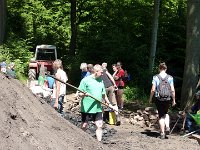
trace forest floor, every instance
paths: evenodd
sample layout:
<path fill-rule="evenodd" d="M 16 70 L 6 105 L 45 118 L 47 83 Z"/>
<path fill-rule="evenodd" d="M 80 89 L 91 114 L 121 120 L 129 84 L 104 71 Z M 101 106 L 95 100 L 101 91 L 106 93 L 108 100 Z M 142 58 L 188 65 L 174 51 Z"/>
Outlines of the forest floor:
<path fill-rule="evenodd" d="M 184 138 L 178 134 L 173 134 L 168 137 L 168 139 L 162 140 L 158 138 L 159 134 L 157 130 L 153 128 L 144 127 L 142 128 L 138 126 L 127 123 L 127 118 L 123 117 L 121 119 L 123 123 L 119 126 L 110 125 L 106 124 L 106 127 L 111 130 L 115 131 L 113 134 L 105 138 L 105 133 L 103 138 L 106 139 L 101 143 L 99 142 L 89 134 L 83 131 L 78 127 L 74 125 L 69 121 L 62 117 L 42 99 L 32 94 L 32 92 L 24 85 L 15 79 L 7 79 L 0 73 L 0 121 L 0 149 L 9 150 L 52 150 L 77 150 L 108 149 L 125 150 L 123 149 L 132 150 L 150 150 L 154 149 L 165 150 L 173 150 L 180 149 L 184 150 L 189 149 L 195 150 L 199 149 L 199 145 L 196 139 Z M 73 94 L 69 94 L 67 99 L 74 99 Z"/>
<path fill-rule="evenodd" d="M 141 126 L 137 125 L 133 125 L 128 122 L 128 118 L 126 116 L 126 110 L 128 113 L 135 112 L 139 109 L 138 104 L 132 103 L 127 107 L 133 109 L 125 109 L 124 112 L 121 117 L 121 125 L 119 126 L 106 124 L 107 128 L 112 129 L 110 130 L 114 129 L 116 132 L 110 136 L 104 135 L 103 135 L 104 142 L 103 140 L 104 145 L 106 145 L 110 148 L 112 148 L 116 150 L 143 150 L 141 149 L 150 150 L 156 149 L 159 150 L 189 150 L 187 149 L 198 150 L 200 147 L 200 142 L 199 144 L 197 140 L 191 138 L 185 137 L 182 136 L 178 130 L 177 132 L 175 128 L 173 133 L 166 138 L 166 139 L 162 140 L 159 138 L 160 134 L 159 135 L 159 130 L 152 127 Z M 67 99 L 70 100 L 74 101 L 74 93 L 72 93 L 67 95 Z"/>

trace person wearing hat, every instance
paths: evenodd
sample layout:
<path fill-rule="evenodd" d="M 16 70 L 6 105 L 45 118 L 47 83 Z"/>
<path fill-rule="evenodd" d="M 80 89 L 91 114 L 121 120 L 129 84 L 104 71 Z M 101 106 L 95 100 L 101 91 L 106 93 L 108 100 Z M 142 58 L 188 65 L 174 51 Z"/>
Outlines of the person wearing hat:
<path fill-rule="evenodd" d="M 7 76 L 11 78 L 16 78 L 16 75 L 14 67 L 14 63 L 12 61 L 9 65 L 7 70 L 6 71 Z"/>
<path fill-rule="evenodd" d="M 195 126 L 195 122 L 191 115 L 196 114 L 200 114 L 200 91 L 198 91 L 195 95 L 196 102 L 194 104 L 191 108 L 192 109 L 185 114 L 183 114 L 185 117 L 185 121 L 184 128 L 185 132 L 191 132 L 195 129 L 192 128 Z"/>

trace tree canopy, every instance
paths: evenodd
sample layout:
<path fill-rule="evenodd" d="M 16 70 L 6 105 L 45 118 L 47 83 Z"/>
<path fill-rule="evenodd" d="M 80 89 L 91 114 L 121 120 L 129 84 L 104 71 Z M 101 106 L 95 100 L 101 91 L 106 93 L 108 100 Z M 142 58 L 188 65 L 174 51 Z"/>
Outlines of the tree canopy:
<path fill-rule="evenodd" d="M 20 61 L 24 68 L 26 68 L 28 62 L 31 56 L 31 52 L 34 52 L 36 45 L 47 44 L 56 45 L 58 52 L 58 57 L 63 60 L 65 69 L 69 71 L 68 73 L 71 77 L 70 81 L 76 84 L 80 81 L 80 73 L 79 66 L 81 62 L 94 63 L 92 64 L 107 62 L 109 71 L 112 71 L 110 66 L 120 60 L 123 64 L 123 68 L 129 71 L 132 77 L 130 84 L 138 87 L 143 91 L 149 90 L 149 84 L 147 84 L 148 76 L 149 61 L 151 42 L 152 25 L 154 10 L 154 0 L 148 0 L 78 0 L 80 1 L 72 0 L 71 1 L 57 0 L 52 1 L 46 0 L 7 0 L 7 18 L 4 44 L 0 48 L 0 53 L 9 53 L 9 61 L 16 60 Z M 153 72 L 157 72 L 157 66 L 160 61 L 165 61 L 168 66 L 168 73 L 175 77 L 175 85 L 178 95 L 180 95 L 180 88 L 182 83 L 183 71 L 185 59 L 186 37 L 186 19 L 187 7 L 186 0 L 160 0 L 159 21 L 157 39 L 157 48 Z M 27 70 L 22 68 L 20 72 L 27 73 Z M 73 39 L 72 33 L 75 34 L 75 39 Z M 70 49 L 73 49 L 73 53 L 70 53 Z"/>

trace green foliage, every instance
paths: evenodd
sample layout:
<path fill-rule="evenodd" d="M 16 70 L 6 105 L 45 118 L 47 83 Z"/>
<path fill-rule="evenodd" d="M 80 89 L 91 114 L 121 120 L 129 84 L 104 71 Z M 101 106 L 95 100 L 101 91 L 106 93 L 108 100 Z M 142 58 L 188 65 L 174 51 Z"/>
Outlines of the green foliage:
<path fill-rule="evenodd" d="M 69 45 L 70 39 L 70 26 L 69 22 L 70 22 L 69 16 L 70 10 L 70 3 L 64 1 L 30 0 L 24 0 L 20 2 L 16 2 L 15 0 L 8 0 L 8 24 L 10 24 L 9 28 L 9 34 L 14 34 L 17 38 L 21 38 L 26 39 L 28 45 L 34 50 L 36 45 L 45 44 L 56 45 L 58 49 L 58 56 L 60 57 L 67 53 L 66 50 Z"/>
<path fill-rule="evenodd" d="M 124 92 L 125 100 L 128 101 L 126 102 L 131 101 L 135 99 L 138 99 L 139 97 L 139 89 L 138 88 L 126 86 L 125 90 L 124 88 Z"/>
<path fill-rule="evenodd" d="M 149 95 L 145 94 L 145 92 L 140 88 L 132 86 L 133 87 L 127 86 L 126 86 L 124 90 L 124 94 L 123 94 L 125 101 L 126 102 L 130 102 L 137 101 L 141 103 L 147 103 L 147 101 L 149 97 Z"/>
<path fill-rule="evenodd" d="M 151 85 L 151 78 L 148 72 L 148 64 L 151 35 L 153 12 L 153 0 L 100 0 L 81 0 L 77 1 L 77 23 L 77 44 L 75 57 L 69 56 L 69 48 L 71 35 L 70 22 L 70 1 L 58 0 L 51 1 L 47 0 L 7 0 L 7 42 L 1 49 L 5 50 L 0 57 L 5 59 L 9 62 L 15 60 L 17 64 L 16 67 L 20 73 L 26 74 L 27 63 L 29 55 L 27 50 L 34 51 L 36 45 L 43 44 L 49 44 L 56 45 L 58 52 L 58 58 L 62 59 L 64 63 L 64 68 L 68 71 L 70 81 L 77 84 L 80 80 L 80 71 L 79 67 L 81 62 L 94 63 L 92 64 L 107 62 L 109 70 L 112 64 L 121 61 L 124 69 L 131 73 L 132 80 L 126 90 L 127 99 L 135 99 L 140 98 L 148 92 Z M 186 36 L 186 0 L 162 0 L 160 9 L 158 39 L 155 65 L 156 67 L 161 60 L 167 62 L 169 74 L 175 75 L 182 78 L 185 52 L 184 53 Z M 157 73 L 157 68 L 155 67 L 154 73 Z M 10 49 L 14 50 L 12 53 Z"/>
<path fill-rule="evenodd" d="M 151 84 L 148 72 L 148 64 L 151 35 L 151 29 L 153 9 L 153 1 L 148 0 L 148 1 L 139 0 L 105 1 L 89 0 L 91 1 L 82 1 L 77 5 L 81 10 L 78 9 L 78 47 L 77 51 L 78 57 L 87 62 L 98 63 L 106 62 L 110 65 L 120 60 L 123 64 L 123 68 L 129 71 L 133 77 L 134 82 L 139 88 L 148 89 Z M 158 48 L 156 56 L 156 66 L 161 60 L 166 61 L 168 68 L 173 67 L 175 62 L 176 64 L 174 70 L 179 70 L 178 74 L 181 76 L 183 70 L 178 69 L 179 67 L 183 68 L 184 62 L 185 35 L 186 4 L 185 1 L 173 0 L 169 1 L 165 0 L 161 2 L 161 7 L 159 21 L 158 44 L 157 48 Z M 176 72 L 172 72 L 173 76 Z M 175 55 L 175 52 L 179 54 Z M 178 56 L 178 62 L 176 60 Z"/>
<path fill-rule="evenodd" d="M 10 62 L 14 62 L 15 63 L 15 67 L 16 73 L 18 78 L 22 78 L 20 77 L 23 76 L 27 75 L 28 71 L 28 65 L 29 61 L 32 56 L 32 54 L 29 50 L 30 48 L 31 47 L 27 46 L 26 41 L 22 40 L 21 41 L 17 40 L 19 41 L 8 41 L 8 43 L 3 44 L 5 45 L 0 46 L 0 61 L 4 61 L 5 60 L 8 65 Z"/>

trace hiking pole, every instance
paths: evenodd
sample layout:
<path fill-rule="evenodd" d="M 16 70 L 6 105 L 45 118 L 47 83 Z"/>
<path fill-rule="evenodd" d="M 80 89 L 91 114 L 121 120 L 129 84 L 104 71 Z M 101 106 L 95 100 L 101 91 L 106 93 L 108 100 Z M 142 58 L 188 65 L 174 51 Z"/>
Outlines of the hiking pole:
<path fill-rule="evenodd" d="M 171 131 L 170 130 L 170 134 L 171 134 L 177 124 L 181 117 L 179 115 L 179 117 L 173 127 Z M 190 101 L 188 100 L 185 107 L 184 107 L 183 111 L 184 113 Z M 196 89 L 196 91 L 198 87 L 200 82 L 200 78 L 197 84 Z M 196 93 L 194 93 L 192 97 L 192 101 L 193 100 Z M 184 122 L 182 123 L 185 123 L 185 119 Z M 184 128 L 184 125 L 183 126 Z"/>
<path fill-rule="evenodd" d="M 47 74 L 46 75 L 53 78 L 58 81 L 71 87 L 84 94 L 86 94 L 86 92 L 85 92 L 70 84 L 59 79 L 54 76 Z M 119 111 L 115 110 L 111 107 L 105 103 L 101 101 L 89 94 L 86 95 L 92 98 L 103 105 L 108 107 L 113 110 L 119 113 Z"/>
<path fill-rule="evenodd" d="M 171 131 L 170 134 L 171 134 L 179 120 L 180 120 L 181 117 L 179 117 L 174 125 L 174 126 Z M 184 113 L 190 101 L 188 100 L 184 109 L 183 110 Z M 186 116 L 183 121 L 183 123 L 182 130 L 185 126 Z M 196 89 L 197 91 L 198 86 L 199 88 L 200 82 L 200 78 L 197 84 Z M 194 93 L 192 97 L 192 101 L 193 100 L 196 93 Z"/>
<path fill-rule="evenodd" d="M 191 132 L 187 134 L 186 134 L 183 136 L 181 137 L 185 137 L 197 132 L 200 131 L 200 129 L 198 129 L 196 130 Z"/>
<path fill-rule="evenodd" d="M 179 117 L 171 130 L 169 134 L 171 134 L 172 133 L 174 129 L 181 117 Z"/>
<path fill-rule="evenodd" d="M 179 116 L 177 120 L 169 134 L 171 134 L 172 133 L 174 129 L 181 117 Z M 184 113 L 190 101 L 188 100 L 185 107 L 184 107 L 183 111 Z M 192 101 L 193 100 L 196 93 L 194 93 L 192 97 Z M 197 90 L 198 86 L 198 84 L 196 88 Z M 185 123 L 185 119 L 184 122 L 182 123 Z M 184 128 L 184 125 L 183 126 Z"/>

